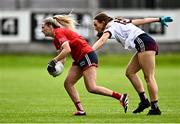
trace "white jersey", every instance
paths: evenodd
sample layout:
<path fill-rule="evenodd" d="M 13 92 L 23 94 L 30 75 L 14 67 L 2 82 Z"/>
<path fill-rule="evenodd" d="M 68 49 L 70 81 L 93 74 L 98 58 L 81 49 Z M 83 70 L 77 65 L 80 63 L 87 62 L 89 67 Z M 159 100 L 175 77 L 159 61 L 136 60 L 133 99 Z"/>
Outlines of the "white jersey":
<path fill-rule="evenodd" d="M 130 49 L 135 48 L 135 44 L 134 41 L 137 37 L 138 36 L 141 34 L 145 33 L 145 32 L 136 26 L 131 23 L 130 24 L 131 20 L 125 19 L 115 19 L 113 20 L 107 24 L 106 28 L 105 28 L 104 32 L 110 32 L 110 39 L 115 39 L 120 43 L 121 43 L 124 48 L 126 49 Z"/>

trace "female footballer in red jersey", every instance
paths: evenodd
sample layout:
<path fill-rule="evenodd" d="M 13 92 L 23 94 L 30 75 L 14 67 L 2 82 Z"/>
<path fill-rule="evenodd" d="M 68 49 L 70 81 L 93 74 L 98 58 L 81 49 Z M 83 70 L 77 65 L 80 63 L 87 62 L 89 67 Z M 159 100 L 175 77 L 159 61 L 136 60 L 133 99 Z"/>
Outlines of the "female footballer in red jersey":
<path fill-rule="evenodd" d="M 155 78 L 155 56 L 158 52 L 158 47 L 155 41 L 147 34 L 144 31 L 134 25 L 138 25 L 155 22 L 159 22 L 163 25 L 167 26 L 166 22 L 170 22 L 174 21 L 170 17 L 152 18 L 136 19 L 132 20 L 119 18 L 112 19 L 114 18 L 110 17 L 104 13 L 100 13 L 95 16 L 94 21 L 94 27 L 97 32 L 102 35 L 98 41 L 94 44 L 92 48 L 95 50 L 102 46 L 109 38 L 117 40 L 126 49 L 130 49 L 135 48 L 137 51 L 132 58 L 129 63 L 126 70 L 126 75 L 131 82 L 134 87 L 139 95 L 141 101 L 138 106 L 137 109 L 132 112 L 135 113 L 139 113 L 150 106 L 150 102 L 149 101 L 145 95 L 144 88 L 142 82 L 138 76 L 137 73 L 141 70 L 143 71 L 144 77 L 147 83 L 147 86 L 149 94 L 151 101 L 151 108 L 148 113 L 148 115 L 158 115 L 162 114 L 158 106 L 158 87 Z"/>
<path fill-rule="evenodd" d="M 74 86 L 81 77 L 85 78 L 84 79 L 85 85 L 87 89 L 90 93 L 98 94 L 115 98 L 120 101 L 121 104 L 124 108 L 125 113 L 126 113 L 128 106 L 128 98 L 127 94 L 120 94 L 104 87 L 98 86 L 96 84 L 96 71 L 98 63 L 98 59 L 95 52 L 93 50 L 84 38 L 83 38 L 76 33 L 74 28 L 75 22 L 73 19 L 68 16 L 62 15 L 57 15 L 53 17 L 46 18 L 42 26 L 42 31 L 45 35 L 45 36 L 54 38 L 53 44 L 54 44 L 59 53 L 56 57 L 52 59 L 49 63 L 48 71 L 52 71 L 54 69 L 51 67 L 55 67 L 55 63 L 59 61 L 61 61 L 70 53 L 74 61 L 65 80 L 64 85 L 65 88 L 72 100 L 77 110 L 74 114 L 77 115 L 86 115 L 86 114 L 80 102 L 79 94 Z"/>

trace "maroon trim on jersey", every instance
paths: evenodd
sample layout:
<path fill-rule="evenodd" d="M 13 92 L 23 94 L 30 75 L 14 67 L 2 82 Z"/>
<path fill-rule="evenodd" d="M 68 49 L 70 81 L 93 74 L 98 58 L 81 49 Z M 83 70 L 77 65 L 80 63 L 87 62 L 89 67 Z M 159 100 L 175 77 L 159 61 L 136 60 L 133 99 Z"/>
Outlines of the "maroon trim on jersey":
<path fill-rule="evenodd" d="M 110 34 L 109 38 L 111 38 L 112 34 L 110 31 L 105 31 L 104 33 L 108 32 Z"/>
<path fill-rule="evenodd" d="M 115 22 L 125 25 L 132 22 L 132 20 L 131 19 L 119 18 L 115 18 L 114 22 Z"/>

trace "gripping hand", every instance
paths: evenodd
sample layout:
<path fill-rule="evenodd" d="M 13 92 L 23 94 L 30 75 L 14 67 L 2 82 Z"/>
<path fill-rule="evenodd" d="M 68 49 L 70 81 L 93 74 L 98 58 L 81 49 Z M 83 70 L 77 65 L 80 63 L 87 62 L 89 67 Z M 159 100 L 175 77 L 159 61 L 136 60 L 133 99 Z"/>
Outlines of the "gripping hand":
<path fill-rule="evenodd" d="M 48 63 L 47 70 L 49 73 L 52 73 L 56 71 L 55 67 L 56 63 L 54 60 L 52 60 Z"/>

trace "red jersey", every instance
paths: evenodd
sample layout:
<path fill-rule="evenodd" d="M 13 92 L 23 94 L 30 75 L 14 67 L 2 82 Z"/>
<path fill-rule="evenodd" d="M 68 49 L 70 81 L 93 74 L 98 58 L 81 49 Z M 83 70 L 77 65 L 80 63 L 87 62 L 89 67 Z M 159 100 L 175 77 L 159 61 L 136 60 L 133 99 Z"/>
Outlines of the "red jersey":
<path fill-rule="evenodd" d="M 61 50 L 61 47 L 63 43 L 68 42 L 70 46 L 71 50 L 71 53 L 70 53 L 75 62 L 77 62 L 85 56 L 85 54 L 89 53 L 89 52 L 93 51 L 93 50 L 86 40 L 79 35 L 75 32 L 69 29 L 63 28 L 56 28 L 58 29 L 54 29 L 55 36 L 54 39 L 53 43 L 55 46 L 57 50 Z"/>

